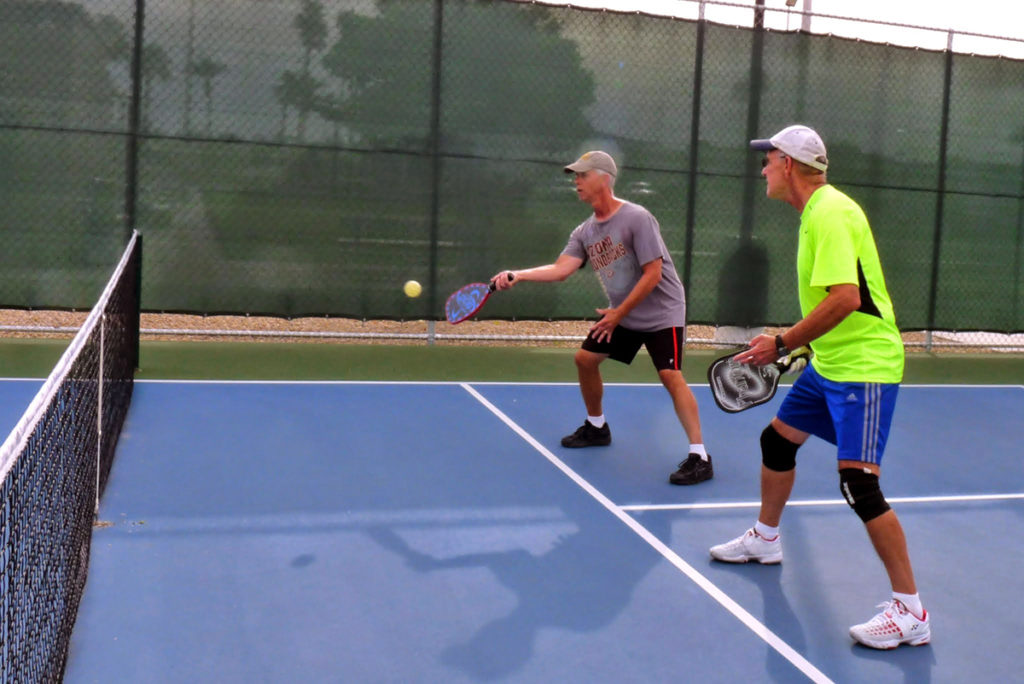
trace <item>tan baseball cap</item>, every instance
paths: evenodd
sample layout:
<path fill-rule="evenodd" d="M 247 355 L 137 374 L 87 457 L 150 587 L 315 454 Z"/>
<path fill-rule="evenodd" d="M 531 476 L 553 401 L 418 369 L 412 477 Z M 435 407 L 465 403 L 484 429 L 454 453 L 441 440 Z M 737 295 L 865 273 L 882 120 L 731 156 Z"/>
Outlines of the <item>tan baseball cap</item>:
<path fill-rule="evenodd" d="M 582 155 L 577 161 L 563 168 L 566 173 L 580 173 L 592 170 L 599 170 L 607 173 L 614 177 L 617 176 L 617 169 L 615 161 L 608 153 L 601 151 L 588 151 Z"/>
<path fill-rule="evenodd" d="M 750 147 L 755 150 L 766 151 L 777 149 L 792 158 L 816 169 L 823 171 L 827 171 L 828 161 L 825 146 L 817 132 L 807 126 L 799 125 L 794 125 L 781 130 L 769 139 L 750 140 Z"/>

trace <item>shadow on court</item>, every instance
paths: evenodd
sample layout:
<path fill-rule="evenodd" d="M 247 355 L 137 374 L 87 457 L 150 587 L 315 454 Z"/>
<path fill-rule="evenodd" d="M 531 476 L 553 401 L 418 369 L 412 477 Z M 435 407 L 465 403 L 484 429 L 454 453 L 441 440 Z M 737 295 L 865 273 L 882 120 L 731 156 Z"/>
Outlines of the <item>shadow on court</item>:
<path fill-rule="evenodd" d="M 937 663 L 935 649 L 930 646 L 925 646 L 912 648 L 902 647 L 896 651 L 879 651 L 863 647 L 858 644 L 852 644 L 850 648 L 851 654 L 857 659 L 873 663 L 880 663 L 899 668 L 903 674 L 902 681 L 906 684 L 929 684 L 932 680 L 932 672 Z"/>
<path fill-rule="evenodd" d="M 798 652 L 806 652 L 807 640 L 801 625 L 801 621 L 786 595 L 782 582 L 782 565 L 762 566 L 758 564 L 745 564 L 739 565 L 721 564 L 723 570 L 752 584 L 758 589 L 763 600 L 763 609 L 762 620 L 764 625 Z M 769 648 L 766 652 L 765 672 L 774 681 L 781 682 L 789 681 L 792 676 L 792 665 L 776 650 Z"/>
<path fill-rule="evenodd" d="M 486 568 L 515 596 L 515 606 L 512 611 L 485 624 L 465 640 L 446 647 L 440 657 L 444 664 L 462 671 L 475 680 L 498 680 L 517 673 L 531 659 L 538 636 L 545 629 L 553 628 L 582 633 L 596 631 L 609 625 L 628 606 L 636 586 L 661 558 L 653 553 L 621 554 L 609 548 L 604 524 L 589 511 L 570 516 L 576 530 L 559 537 L 549 551 L 536 555 L 522 548 L 495 552 L 470 553 L 440 558 L 416 550 L 394 528 L 379 526 L 370 528 L 367 533 L 384 548 L 400 556 L 409 568 L 423 574 L 453 569 Z M 601 572 L 581 573 L 581 558 L 601 565 Z M 654 517 L 650 523 L 660 519 L 664 528 L 649 530 L 661 538 L 668 536 L 667 517 Z"/>

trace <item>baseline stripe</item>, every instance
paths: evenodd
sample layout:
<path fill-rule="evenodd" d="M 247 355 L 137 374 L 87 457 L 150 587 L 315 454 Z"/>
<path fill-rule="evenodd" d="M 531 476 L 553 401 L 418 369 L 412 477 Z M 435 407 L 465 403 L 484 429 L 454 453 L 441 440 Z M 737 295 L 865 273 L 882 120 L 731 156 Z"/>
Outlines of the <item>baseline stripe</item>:
<path fill-rule="evenodd" d="M 464 383 L 462 387 L 493 414 L 567 476 L 650 545 L 699 587 L 738 619 L 742 623 L 814 682 L 822 684 L 833 682 L 828 677 L 709 580 L 687 563 L 677 554 L 637 521 L 580 476 L 499 409 L 469 385 Z"/>
<path fill-rule="evenodd" d="M 1004 494 L 957 495 L 947 495 L 912 497 L 885 497 L 889 503 L 901 503 L 905 504 L 930 503 L 978 502 L 1024 500 L 1024 492 Z M 716 502 L 681 504 L 636 504 L 619 506 L 623 511 L 691 510 L 733 509 L 758 508 L 762 505 L 760 501 L 741 501 L 739 502 Z M 789 501 L 786 506 L 806 507 L 819 506 L 844 506 L 849 504 L 843 499 L 820 499 L 818 500 L 801 500 Z"/>

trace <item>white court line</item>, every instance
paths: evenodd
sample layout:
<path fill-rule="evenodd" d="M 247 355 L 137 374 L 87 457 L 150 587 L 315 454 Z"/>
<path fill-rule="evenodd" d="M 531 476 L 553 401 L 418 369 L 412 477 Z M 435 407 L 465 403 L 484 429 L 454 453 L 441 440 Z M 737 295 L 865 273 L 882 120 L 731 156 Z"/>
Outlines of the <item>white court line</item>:
<path fill-rule="evenodd" d="M 573 481 L 637 534 L 691 580 L 753 632 L 790 662 L 811 680 L 818 683 L 832 683 L 828 677 L 710 581 L 691 566 L 643 526 L 564 463 L 516 423 L 468 384 L 463 383 L 462 387 L 525 441 L 533 447 Z"/>
<path fill-rule="evenodd" d="M 298 380 L 266 379 L 243 380 L 229 379 L 186 379 L 136 378 L 134 383 L 149 384 L 248 385 L 366 385 L 393 386 L 416 385 L 440 386 L 453 385 L 463 386 L 468 382 L 480 386 L 503 386 L 538 387 L 563 386 L 578 387 L 578 382 L 572 381 L 545 382 L 541 381 L 514 381 L 412 380 L 407 381 L 395 380 Z M 992 389 L 1011 388 L 1024 390 L 1024 384 L 910 384 L 900 384 L 900 389 L 924 388 L 967 389 Z M 640 387 L 663 388 L 660 382 L 606 382 L 605 387 Z M 0 381 L 21 380 L 41 382 L 46 378 L 12 378 L 0 377 Z M 709 387 L 708 383 L 690 382 L 690 387 Z M 787 390 L 791 385 L 784 384 L 779 387 Z"/>
<path fill-rule="evenodd" d="M 760 507 L 760 501 L 742 501 L 740 502 L 713 502 L 682 504 L 644 504 L 624 505 L 619 507 L 625 511 L 692 510 L 756 508 Z M 989 501 L 1018 500 L 1024 499 L 1024 493 L 1011 493 L 1009 494 L 950 495 L 911 497 L 885 497 L 889 503 L 935 503 Z M 849 505 L 844 499 L 821 499 L 819 500 L 795 500 L 787 502 L 786 506 L 838 506 Z"/>
<path fill-rule="evenodd" d="M 136 379 L 134 383 L 143 384 L 168 384 L 201 385 L 292 385 L 300 386 L 311 385 L 322 385 L 326 386 L 339 385 L 413 386 L 453 386 L 462 385 L 463 381 L 436 381 L 432 380 L 414 381 L 342 380 L 286 380 L 262 379 L 248 380 L 226 379 Z"/>

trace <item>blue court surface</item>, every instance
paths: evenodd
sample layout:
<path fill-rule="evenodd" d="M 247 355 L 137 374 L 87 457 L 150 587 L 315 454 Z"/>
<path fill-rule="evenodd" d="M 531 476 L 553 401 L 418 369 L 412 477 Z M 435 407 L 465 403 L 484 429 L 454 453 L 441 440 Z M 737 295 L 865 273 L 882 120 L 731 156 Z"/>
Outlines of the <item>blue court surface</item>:
<path fill-rule="evenodd" d="M 799 682 L 949 682 L 1018 680 L 1024 509 L 1024 387 L 907 386 L 902 389 L 883 469 L 882 488 L 902 520 L 922 597 L 933 618 L 933 642 L 882 653 L 858 646 L 847 636 L 848 626 L 869 619 L 889 593 L 888 581 L 860 522 L 839 495 L 833 448 L 813 438 L 799 453 L 796 488 L 783 520 L 785 559 L 781 566 L 729 565 L 710 561 L 707 548 L 744 532 L 757 517 L 760 433 L 781 399 L 741 414 L 728 415 L 715 408 L 707 386 L 695 386 L 716 478 L 688 489 L 669 485 L 666 478 L 684 456 L 684 436 L 664 389 L 655 385 L 610 385 L 604 398 L 614 440 L 606 449 L 566 450 L 558 442 L 582 420 L 583 408 L 575 384 L 236 383 L 139 382 L 94 534 L 89 579 L 72 640 L 66 682 Z"/>

